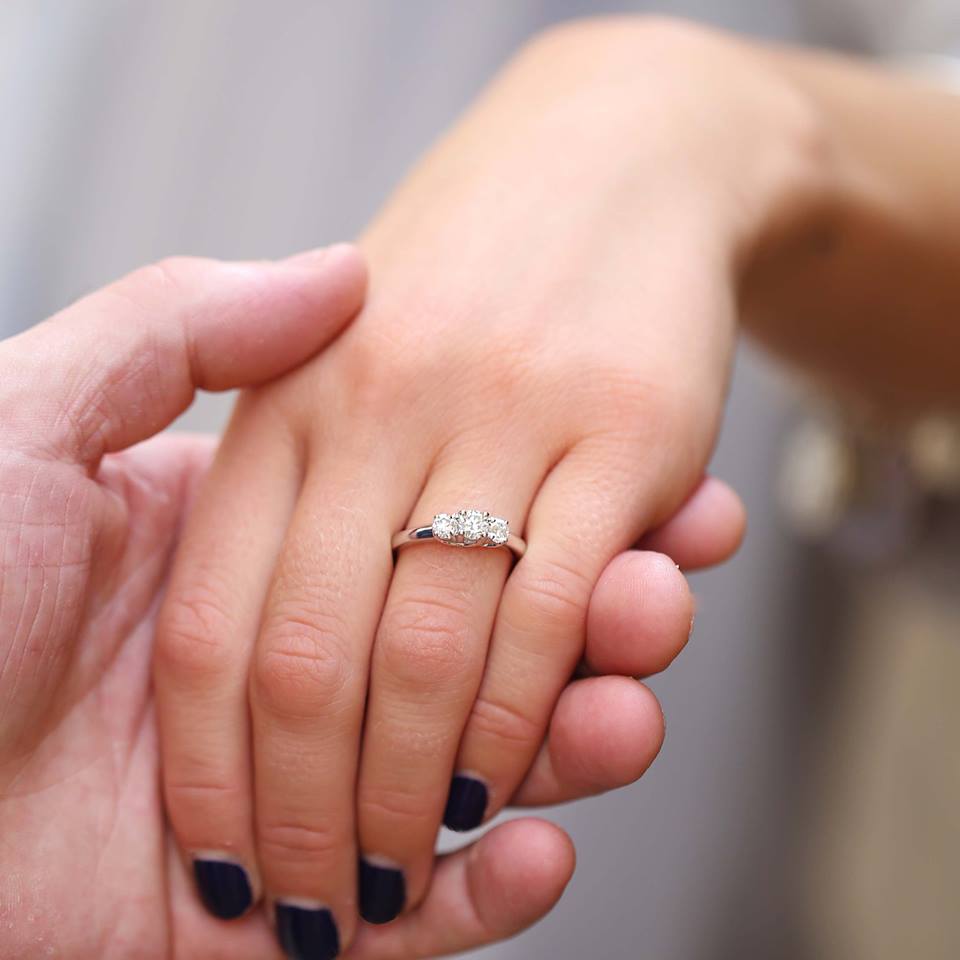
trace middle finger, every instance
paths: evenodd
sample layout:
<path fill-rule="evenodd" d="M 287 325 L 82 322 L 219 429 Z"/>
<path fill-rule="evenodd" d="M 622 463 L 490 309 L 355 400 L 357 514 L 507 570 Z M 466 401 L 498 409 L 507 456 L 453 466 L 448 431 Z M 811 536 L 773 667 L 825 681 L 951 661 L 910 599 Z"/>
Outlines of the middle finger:
<path fill-rule="evenodd" d="M 341 450 L 335 460 L 315 464 L 307 476 L 279 558 L 263 614 L 250 674 L 250 697 L 254 737 L 255 809 L 259 860 L 266 890 L 273 903 L 278 936 L 289 956 L 332 957 L 351 940 L 356 921 L 354 784 L 366 689 L 370 647 L 392 569 L 389 536 L 391 504 L 409 502 L 418 485 L 412 477 L 400 482 L 368 452 L 351 455 Z"/>

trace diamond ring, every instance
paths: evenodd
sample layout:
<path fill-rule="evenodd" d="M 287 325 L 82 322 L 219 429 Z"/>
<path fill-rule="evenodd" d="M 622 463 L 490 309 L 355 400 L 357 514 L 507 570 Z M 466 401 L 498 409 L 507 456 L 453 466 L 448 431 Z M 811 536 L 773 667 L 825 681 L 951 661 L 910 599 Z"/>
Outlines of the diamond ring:
<path fill-rule="evenodd" d="M 434 541 L 450 546 L 463 547 L 484 547 L 488 548 L 507 547 L 519 558 L 525 553 L 526 545 L 523 539 L 510 533 L 508 521 L 480 510 L 468 509 L 452 513 L 441 513 L 434 516 L 431 525 L 415 527 L 399 532 L 393 537 L 392 546 L 394 550 L 416 543 Z"/>

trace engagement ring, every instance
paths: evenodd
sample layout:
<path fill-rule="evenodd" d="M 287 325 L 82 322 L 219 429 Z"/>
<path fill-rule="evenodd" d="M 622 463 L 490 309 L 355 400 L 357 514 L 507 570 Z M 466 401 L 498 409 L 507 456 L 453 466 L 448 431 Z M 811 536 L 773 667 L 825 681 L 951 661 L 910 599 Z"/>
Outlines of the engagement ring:
<path fill-rule="evenodd" d="M 434 517 L 431 525 L 411 528 L 397 533 L 393 538 L 392 545 L 393 549 L 421 542 L 437 541 L 449 546 L 462 547 L 484 547 L 488 548 L 507 547 L 519 558 L 525 553 L 526 545 L 523 539 L 510 533 L 508 521 L 479 510 L 471 509 L 450 513 L 440 513 Z"/>

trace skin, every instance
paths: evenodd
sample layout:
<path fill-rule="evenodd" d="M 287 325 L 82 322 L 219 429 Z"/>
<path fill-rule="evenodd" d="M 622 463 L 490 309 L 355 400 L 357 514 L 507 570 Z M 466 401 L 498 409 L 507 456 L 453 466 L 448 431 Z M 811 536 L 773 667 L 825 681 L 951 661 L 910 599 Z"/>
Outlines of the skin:
<path fill-rule="evenodd" d="M 278 957 L 280 952 L 262 912 L 229 927 L 211 918 L 200 907 L 183 861 L 171 840 L 160 800 L 160 757 L 149 666 L 157 611 L 177 540 L 215 452 L 216 438 L 156 433 L 187 407 L 196 388 L 221 389 L 260 382 L 290 369 L 330 341 L 357 311 L 364 291 L 364 268 L 356 251 L 336 247 L 275 264 L 232 264 L 180 259 L 142 269 L 0 346 L 0 838 L 0 953 L 11 960 L 32 960 L 40 954 L 79 960 Z M 505 824 L 466 852 L 441 859 L 430 898 L 402 922 L 356 946 L 360 956 L 432 956 L 511 935 L 540 917 L 558 898 L 574 867 L 572 845 L 560 829 L 529 818 Z M 640 685 L 615 674 L 572 683 L 558 704 L 548 739 L 516 802 L 553 803 L 609 789 L 638 777 L 660 745 L 662 719 L 653 697 Z M 598 671 L 639 674 L 663 650 L 680 646 L 691 603 L 683 576 L 658 552 L 632 549 L 610 565 L 596 594 L 589 652 Z M 709 479 L 658 534 L 658 546 L 695 565 L 718 561 L 734 549 L 742 532 L 743 510 L 732 491 Z M 635 589 L 643 589 L 648 613 L 638 606 Z"/>
<path fill-rule="evenodd" d="M 929 414 L 954 415 L 960 406 L 960 384 L 956 359 L 960 354 L 960 273 L 960 207 L 956 171 L 960 148 L 960 101 L 956 95 L 905 75 L 834 55 L 776 47 L 757 49 L 756 54 L 804 96 L 817 117 L 819 130 L 811 145 L 820 174 L 814 178 L 816 189 L 790 213 L 801 229 L 787 229 L 791 217 L 782 217 L 770 227 L 743 279 L 742 311 L 745 328 L 771 350 L 811 376 L 853 410 L 889 424 L 901 424 Z"/>
<path fill-rule="evenodd" d="M 957 327 L 944 322 L 960 303 L 956 208 L 957 100 L 849 61 L 759 45 L 670 21 L 610 20 L 563 27 L 530 44 L 407 179 L 362 239 L 375 278 L 363 314 L 334 347 L 284 380 L 243 397 L 187 532 L 161 618 L 156 661 L 168 809 L 182 849 L 212 851 L 243 864 L 268 900 L 332 913 L 344 948 L 357 935 L 357 859 L 403 871 L 408 912 L 429 895 L 434 843 L 453 776 L 467 776 L 487 787 L 486 819 L 498 813 L 524 782 L 588 639 L 590 597 L 611 560 L 674 513 L 702 477 L 720 419 L 738 318 L 772 347 L 878 408 L 912 413 L 956 402 Z M 393 532 L 466 505 L 510 518 L 530 546 L 515 566 L 504 551 L 458 551 L 426 543 L 392 558 L 388 544 Z M 676 648 L 667 646 L 650 670 L 666 665 Z"/>
<path fill-rule="evenodd" d="M 204 954 L 204 939 L 184 929 L 175 858 L 170 858 L 158 788 L 159 756 L 149 669 L 155 617 L 176 537 L 213 452 L 210 439 L 164 436 L 140 445 L 188 407 L 196 388 L 221 389 L 249 385 L 290 369 L 329 341 L 358 309 L 364 290 L 364 269 L 354 250 L 334 249 L 273 265 L 175 260 L 144 269 L 83 300 L 26 333 L 0 343 L 0 711 L 0 834 L 3 838 L 0 952 L 6 957 L 161 957 Z"/>
<path fill-rule="evenodd" d="M 690 161 L 653 169 L 639 143 L 624 150 L 624 123 L 637 109 L 635 89 L 622 88 L 606 114 L 584 117 L 572 79 L 602 87 L 628 78 L 589 57 L 545 88 L 539 70 L 542 47 L 522 57 L 402 187 L 362 240 L 373 280 L 365 310 L 330 349 L 289 377 L 243 396 L 183 538 L 159 623 L 155 663 L 167 811 L 184 855 L 242 864 L 268 903 L 333 914 L 344 950 L 358 933 L 357 858 L 403 870 L 408 912 L 429 894 L 436 840 L 453 774 L 466 772 L 489 790 L 486 819 L 504 809 L 534 765 L 556 706 L 584 652 L 590 595 L 609 562 L 677 512 L 703 477 L 722 409 L 735 330 L 732 256 L 744 213 L 723 183 L 678 204 L 678 187 L 697 179 Z M 391 555 L 390 535 L 441 512 L 474 504 L 506 518 L 528 538 L 529 551 L 513 568 L 505 551 L 456 551 L 429 543 Z M 748 119 L 758 125 L 780 111 L 782 98 L 773 95 Z M 682 117 L 662 109 L 660 134 L 683 133 Z M 599 186 L 574 203 L 570 193 L 588 172 Z M 556 154 L 576 130 L 583 147 Z M 633 172 L 644 161 L 654 181 Z"/>
<path fill-rule="evenodd" d="M 738 276 L 762 231 L 808 189 L 808 106 L 786 81 L 757 83 L 759 65 L 729 44 L 679 30 L 652 33 L 632 25 L 550 35 L 524 52 L 407 180 L 362 239 L 373 277 L 366 308 L 335 345 L 292 375 L 243 396 L 183 538 L 159 623 L 155 662 L 167 810 L 184 856 L 214 856 L 242 865 L 268 903 L 333 914 L 341 948 L 372 935 L 358 923 L 358 858 L 404 871 L 407 915 L 430 897 L 435 841 L 454 774 L 480 779 L 488 789 L 487 820 L 503 808 L 538 768 L 537 755 L 588 641 L 590 598 L 610 561 L 672 517 L 702 479 L 721 415 L 736 328 Z M 392 533 L 468 505 L 508 518 L 530 547 L 515 566 L 505 551 L 460 551 L 426 543 L 391 556 Z M 702 72 L 725 76 L 732 114 L 729 127 L 701 124 Z M 740 129 L 764 130 L 771 139 L 745 161 L 737 153 Z M 681 646 L 673 633 L 639 673 L 662 669 Z M 617 642 L 597 655 L 607 667 Z M 713 160 L 712 177 L 703 176 L 705 154 Z"/>
<path fill-rule="evenodd" d="M 871 402 L 916 410 L 956 403 L 955 330 L 942 319 L 959 297 L 955 206 L 956 104 L 948 97 L 845 61 L 757 46 L 688 26 L 656 21 L 608 21 L 565 28 L 533 43 L 409 180 L 363 240 L 376 279 L 367 309 L 331 349 L 281 382 L 247 394 L 190 520 L 162 621 L 157 656 L 167 804 L 182 850 L 221 849 L 244 861 L 265 893 L 333 905 L 344 943 L 358 956 L 434 956 L 510 935 L 553 904 L 573 868 L 568 840 L 541 821 L 510 822 L 430 870 L 445 777 L 464 762 L 490 779 L 493 812 L 510 798 L 549 803 L 636 777 L 658 748 L 662 719 L 641 684 L 612 675 L 567 682 L 582 654 L 594 670 L 641 674 L 661 668 L 679 648 L 683 589 L 660 557 L 623 551 L 639 538 L 679 560 L 706 486 L 695 494 L 719 418 L 736 313 L 771 346 Z M 158 757 L 146 669 L 153 614 L 173 542 L 207 459 L 159 445 L 98 459 L 166 423 L 135 389 L 127 407 L 108 408 L 90 391 L 85 445 L 49 456 L 72 399 L 53 389 L 76 374 L 95 386 L 87 362 L 115 322 L 76 344 L 69 364 L 53 365 L 60 338 L 33 342 L 43 370 L 3 379 L 4 443 L 39 476 L 4 473 L 5 496 L 40 504 L 37 524 L 7 524 L 4 548 L 51 528 L 53 563 L 10 567 L 3 638 L 24 668 L 7 675 L 1 828 L 12 865 L 4 879 L 27 922 L 7 920 L 5 955 L 32 957 L 39 941 L 72 956 L 276 956 L 262 913 L 225 926 L 204 916 L 163 828 L 156 792 Z M 529 556 L 509 574 L 503 556 L 410 551 L 393 572 L 384 544 L 394 530 L 470 498 L 508 515 L 532 543 Z M 408 913 L 385 929 L 356 924 L 354 869 L 358 852 L 392 858 L 408 871 Z M 128 566 L 101 550 L 80 588 L 24 592 L 14 577 L 60 584 L 68 503 L 82 504 L 100 541 L 124 543 Z M 151 341 L 112 377 L 135 388 L 156 355 Z M 617 599 L 659 582 L 643 603 L 659 614 L 631 623 Z M 862 104 L 890 111 L 889 122 L 860 123 Z M 120 409 L 127 438 L 101 445 Z M 199 720 L 188 743 L 176 726 L 192 709 Z M 78 661 L 70 671 L 37 669 L 70 653 Z M 273 466 L 265 488 L 257 468 L 235 473 L 239 461 Z M 309 326 L 295 323 L 278 344 L 298 343 Z M 383 722 L 360 724 L 366 695 Z M 127 764 L 97 763 L 108 743 Z M 257 381 L 280 373 L 279 362 L 249 373 Z M 141 478 L 172 494 L 143 498 Z M 190 801 L 188 771 L 209 802 Z M 32 490 L 62 492 L 45 509 Z M 71 865 L 54 871 L 38 849 Z M 402 804 L 409 782 L 418 785 L 416 803 Z M 695 537 L 688 560 L 709 552 Z M 900 319 L 909 307 L 909 352 Z M 504 367 L 502 356 L 534 358 Z"/>
<path fill-rule="evenodd" d="M 867 395 L 929 403 L 946 397 L 955 378 L 919 374 L 943 368 L 943 302 L 958 294 L 942 253 L 958 249 L 954 231 L 922 220 L 948 199 L 946 167 L 909 161 L 890 136 L 858 121 L 860 106 L 873 91 L 913 110 L 911 133 L 932 138 L 955 104 L 847 63 L 766 48 L 669 22 L 599 21 L 561 29 L 527 47 L 408 178 L 362 239 L 375 282 L 360 318 L 332 349 L 288 378 L 243 398 L 183 543 L 161 619 L 156 661 L 168 809 L 182 849 L 212 851 L 243 864 L 269 900 L 332 912 L 344 947 L 357 935 L 357 860 L 403 870 L 408 911 L 428 894 L 437 832 L 452 776 L 468 776 L 487 788 L 486 818 L 498 812 L 523 783 L 586 642 L 590 597 L 610 560 L 673 514 L 701 478 L 719 423 L 739 311 L 762 338 Z M 516 566 L 505 552 L 452 551 L 431 543 L 390 556 L 392 532 L 470 504 L 509 518 L 530 544 Z M 887 302 L 907 268 L 933 288 L 915 296 L 921 360 L 901 363 L 903 335 Z M 868 352 L 856 327 L 873 308 L 882 321 Z M 795 321 L 823 307 L 824 321 Z M 252 501 L 258 508 L 240 524 L 236 517 Z"/>

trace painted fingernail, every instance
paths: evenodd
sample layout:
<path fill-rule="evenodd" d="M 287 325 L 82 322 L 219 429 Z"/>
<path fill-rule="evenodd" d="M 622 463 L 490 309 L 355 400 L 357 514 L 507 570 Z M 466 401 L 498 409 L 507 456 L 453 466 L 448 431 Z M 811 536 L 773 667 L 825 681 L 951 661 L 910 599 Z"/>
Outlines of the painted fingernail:
<path fill-rule="evenodd" d="M 486 785 L 480 780 L 465 775 L 456 775 L 452 780 L 444 815 L 444 824 L 448 829 L 460 832 L 470 831 L 476 828 L 482 823 L 488 802 L 488 793 Z"/>
<path fill-rule="evenodd" d="M 391 922 L 402 912 L 406 899 L 405 878 L 402 870 L 373 863 L 365 859 L 361 859 L 359 865 L 359 908 L 361 917 L 370 924 L 383 924 Z"/>
<path fill-rule="evenodd" d="M 277 902 L 275 910 L 277 934 L 279 941 L 289 960 L 332 960 L 339 955 L 339 935 L 331 911 L 325 908 L 304 906 L 291 903 Z"/>
<path fill-rule="evenodd" d="M 228 920 L 240 917 L 248 911 L 253 903 L 252 889 L 246 870 L 236 863 L 212 859 L 194 859 L 193 866 L 195 880 L 201 899 L 209 912 L 220 919 Z"/>

